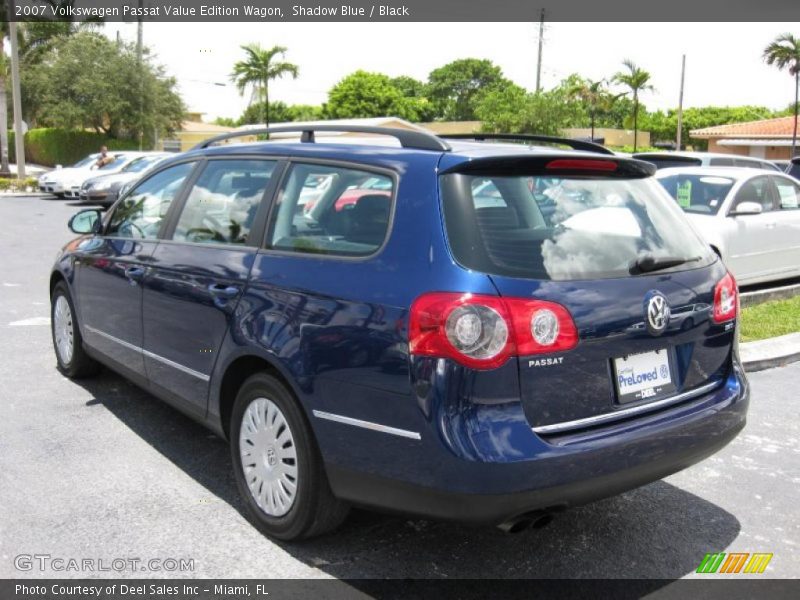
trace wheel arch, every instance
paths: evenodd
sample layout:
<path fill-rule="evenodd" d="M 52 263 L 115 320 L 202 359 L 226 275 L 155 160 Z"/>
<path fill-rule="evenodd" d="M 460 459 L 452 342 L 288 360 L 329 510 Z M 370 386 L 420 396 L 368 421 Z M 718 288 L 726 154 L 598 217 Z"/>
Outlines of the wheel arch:
<path fill-rule="evenodd" d="M 216 412 L 219 416 L 219 432 L 228 440 L 230 436 L 230 419 L 237 393 L 243 383 L 251 376 L 257 373 L 265 372 L 271 375 L 281 382 L 297 401 L 301 411 L 306 412 L 299 398 L 297 391 L 287 375 L 271 360 L 259 353 L 251 352 L 245 352 L 233 358 L 225 365 L 218 380 L 219 383 L 211 397 L 216 399 L 216 407 Z"/>

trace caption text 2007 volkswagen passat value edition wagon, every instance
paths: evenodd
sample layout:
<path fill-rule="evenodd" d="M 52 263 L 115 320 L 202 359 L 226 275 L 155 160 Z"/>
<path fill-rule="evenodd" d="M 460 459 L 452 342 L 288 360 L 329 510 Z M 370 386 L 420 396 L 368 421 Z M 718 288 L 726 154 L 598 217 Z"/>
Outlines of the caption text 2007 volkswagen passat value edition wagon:
<path fill-rule="evenodd" d="M 535 135 L 514 142 L 501 135 L 446 140 L 423 132 L 328 125 L 289 133 L 272 128 L 273 141 L 223 145 L 218 138 L 160 164 L 103 215 L 90 209 L 77 213 L 69 224 L 79 236 L 58 257 L 51 277 L 52 331 L 59 369 L 69 377 L 86 376 L 101 362 L 229 439 L 236 479 L 251 519 L 265 533 L 283 539 L 305 538 L 334 528 L 351 505 L 519 529 L 565 507 L 622 492 L 685 468 L 723 447 L 744 427 L 749 393 L 737 352 L 738 286 L 721 261 L 696 235 L 677 206 L 652 177 L 653 165 L 612 155 L 601 146 L 560 140 L 566 151 Z M 352 134 L 333 138 L 329 129 Z"/>

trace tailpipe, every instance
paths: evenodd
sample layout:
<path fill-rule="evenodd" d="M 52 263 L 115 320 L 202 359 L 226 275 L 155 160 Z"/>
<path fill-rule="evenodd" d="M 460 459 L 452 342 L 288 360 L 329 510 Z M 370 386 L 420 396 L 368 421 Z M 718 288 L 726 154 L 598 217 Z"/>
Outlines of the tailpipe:
<path fill-rule="evenodd" d="M 509 534 L 519 533 L 529 528 L 538 529 L 545 527 L 553 520 L 553 513 L 546 511 L 532 511 L 534 512 L 525 513 L 512 518 L 504 522 L 497 526 L 503 532 Z"/>

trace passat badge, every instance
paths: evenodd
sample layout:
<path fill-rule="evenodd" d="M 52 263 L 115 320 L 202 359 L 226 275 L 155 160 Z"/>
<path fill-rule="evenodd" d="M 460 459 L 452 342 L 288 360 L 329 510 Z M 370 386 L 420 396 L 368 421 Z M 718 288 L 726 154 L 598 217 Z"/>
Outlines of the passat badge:
<path fill-rule="evenodd" d="M 657 336 L 662 334 L 666 329 L 669 324 L 670 318 L 670 308 L 664 295 L 656 291 L 652 291 L 648 296 L 645 302 L 645 321 L 648 332 L 652 335 Z"/>

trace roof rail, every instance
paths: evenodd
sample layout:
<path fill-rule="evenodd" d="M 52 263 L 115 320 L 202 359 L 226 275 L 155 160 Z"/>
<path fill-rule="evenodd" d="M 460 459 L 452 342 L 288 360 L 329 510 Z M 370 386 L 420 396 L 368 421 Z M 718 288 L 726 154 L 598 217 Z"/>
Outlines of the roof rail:
<path fill-rule="evenodd" d="M 550 136 L 531 134 L 486 133 L 470 133 L 468 134 L 444 134 L 439 137 L 446 139 L 462 139 L 479 141 L 490 140 L 502 140 L 532 142 L 542 142 L 565 145 L 577 150 L 582 150 L 610 155 L 614 155 L 614 152 L 599 144 L 578 140 Z"/>
<path fill-rule="evenodd" d="M 315 132 L 328 132 L 359 133 L 390 136 L 396 138 L 403 148 L 408 148 L 446 152 L 451 149 L 450 145 L 434 134 L 421 131 L 395 128 L 355 125 L 346 125 L 324 124 L 326 125 L 287 126 L 253 129 L 230 132 L 210 138 L 194 146 L 192 150 L 206 148 L 218 142 L 233 138 L 254 135 L 281 133 L 301 133 L 301 143 L 315 143 Z"/>

